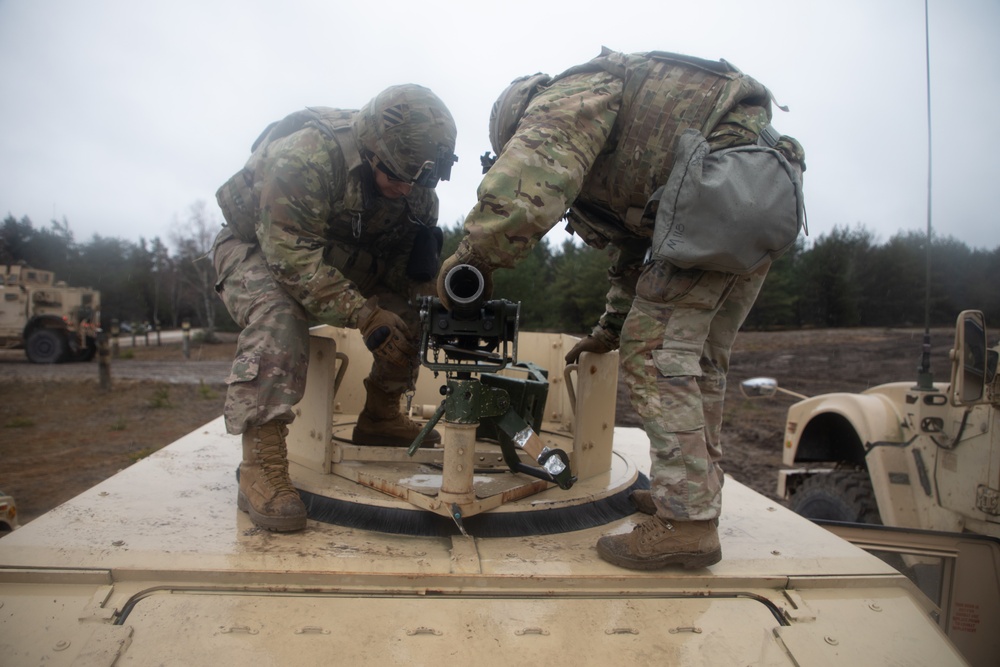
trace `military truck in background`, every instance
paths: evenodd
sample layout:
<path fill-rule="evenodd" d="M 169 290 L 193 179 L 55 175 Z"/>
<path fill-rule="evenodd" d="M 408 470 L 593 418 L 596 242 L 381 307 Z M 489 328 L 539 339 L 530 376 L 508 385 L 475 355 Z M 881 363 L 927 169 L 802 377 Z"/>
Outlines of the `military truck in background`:
<path fill-rule="evenodd" d="M 36 363 L 54 363 L 66 361 L 89 361 L 96 355 L 100 317 L 100 292 L 89 288 L 72 287 L 61 281 L 56 281 L 54 272 L 29 267 L 23 264 L 0 266 L 0 349 L 23 348 L 29 361 Z"/>
<path fill-rule="evenodd" d="M 795 512 L 812 519 L 876 524 L 948 532 L 968 532 L 1000 538 L 1000 378 L 997 374 L 998 347 L 988 348 L 984 315 L 979 311 L 963 311 L 957 321 L 950 382 L 895 382 L 873 387 L 858 394 L 842 392 L 803 398 L 788 409 L 783 442 L 783 470 L 779 473 L 778 493 Z M 769 396 L 780 390 L 774 380 L 757 378 L 742 383 L 745 396 Z"/>

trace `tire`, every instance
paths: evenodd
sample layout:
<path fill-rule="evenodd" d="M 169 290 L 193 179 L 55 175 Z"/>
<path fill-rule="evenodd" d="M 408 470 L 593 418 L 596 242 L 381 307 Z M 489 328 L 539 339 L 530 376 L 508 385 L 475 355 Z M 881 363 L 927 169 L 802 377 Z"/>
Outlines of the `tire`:
<path fill-rule="evenodd" d="M 797 513 L 809 519 L 857 523 L 882 524 L 868 474 L 864 471 L 837 471 L 830 473 L 821 473 L 813 475 L 802 482 L 790 499 L 790 508 Z"/>
<path fill-rule="evenodd" d="M 36 330 L 30 334 L 25 346 L 26 356 L 31 363 L 47 364 L 56 363 L 62 359 L 69 347 L 65 335 L 61 331 L 45 328 Z"/>

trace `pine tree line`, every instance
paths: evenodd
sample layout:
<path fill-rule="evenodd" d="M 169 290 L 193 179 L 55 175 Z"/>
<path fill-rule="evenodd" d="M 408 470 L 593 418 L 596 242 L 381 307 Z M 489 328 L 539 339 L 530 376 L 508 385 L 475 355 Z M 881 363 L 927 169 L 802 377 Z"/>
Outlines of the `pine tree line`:
<path fill-rule="evenodd" d="M 932 237 L 928 280 L 927 236 L 917 232 L 900 233 L 881 244 L 862 226 L 854 228 L 839 227 L 814 239 L 801 238 L 773 267 L 744 328 L 754 329 L 856 327 L 921 327 L 928 310 L 931 326 L 951 326 L 962 309 L 981 309 L 992 327 L 1000 326 L 1000 292 L 994 287 L 1000 272 L 1000 250 L 972 249 L 950 237 Z M 164 327 L 176 327 L 186 318 L 199 327 L 236 329 L 214 292 L 215 274 L 208 256 L 219 222 L 201 201 L 193 205 L 186 219 L 176 221 L 167 243 L 157 237 L 135 243 L 118 238 L 95 236 L 83 243 L 75 241 L 67 221 L 53 221 L 48 228 L 36 229 L 30 219 L 7 216 L 0 227 L 0 265 L 22 261 L 35 268 L 51 270 L 70 285 L 91 287 L 102 292 L 102 324 L 108 328 L 113 317 L 121 322 L 159 323 Z M 521 302 L 521 330 L 556 331 L 576 334 L 589 332 L 603 311 L 607 282 L 608 254 L 568 240 L 554 249 L 544 237 L 517 268 L 494 273 L 494 297 Z M 445 229 L 444 258 L 451 254 L 462 236 L 457 225 Z"/>
<path fill-rule="evenodd" d="M 923 327 L 927 308 L 931 326 L 952 326 L 959 312 L 966 309 L 983 310 L 988 324 L 1000 325 L 1000 291 L 995 288 L 1000 272 L 1000 246 L 992 251 L 972 249 L 950 237 L 931 237 L 929 291 L 927 237 L 917 232 L 900 233 L 880 245 L 862 225 L 852 229 L 840 227 L 813 240 L 803 237 L 771 267 L 766 283 L 744 327 L 750 329 L 866 327 Z M 610 261 L 606 252 L 568 242 L 555 252 L 544 238 L 515 270 L 499 270 L 494 276 L 495 296 L 522 302 L 522 329 L 588 333 L 603 311 L 607 284 L 606 271 Z M 461 235 L 457 228 L 447 231 L 445 256 L 456 246 Z"/>
<path fill-rule="evenodd" d="M 80 243 L 75 240 L 67 221 L 52 221 L 49 228 L 36 229 L 28 217 L 17 219 L 8 214 L 0 226 L 0 266 L 22 262 L 34 268 L 53 271 L 57 280 L 73 286 L 93 288 L 101 292 L 101 325 L 107 330 L 113 321 L 177 329 L 185 318 L 194 326 L 212 329 L 217 322 L 234 327 L 214 292 L 215 273 L 208 255 L 219 226 L 201 201 L 191 206 L 187 219 L 175 221 L 169 240 L 172 249 L 158 236 L 149 241 L 141 237 L 137 244 L 120 238 L 94 235 L 89 242 Z"/>

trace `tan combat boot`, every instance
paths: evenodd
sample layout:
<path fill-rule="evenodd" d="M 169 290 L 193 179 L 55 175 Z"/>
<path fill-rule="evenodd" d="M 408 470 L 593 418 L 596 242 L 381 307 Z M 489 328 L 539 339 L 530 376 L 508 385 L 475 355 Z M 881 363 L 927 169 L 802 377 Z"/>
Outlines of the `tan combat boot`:
<path fill-rule="evenodd" d="M 673 565 L 679 565 L 689 569 L 708 566 L 721 560 L 721 547 L 718 537 L 716 520 L 694 521 L 669 521 L 653 515 L 639 524 L 630 533 L 601 537 L 597 543 L 597 551 L 601 558 L 613 564 L 630 569 L 645 570 L 659 569 Z"/>
<path fill-rule="evenodd" d="M 367 394 L 365 407 L 359 415 L 357 424 L 353 432 L 352 439 L 355 444 L 366 446 L 388 446 L 409 447 L 422 429 L 422 425 L 407 418 L 400 410 L 400 393 L 386 393 L 375 387 L 369 379 L 365 379 L 364 384 Z M 422 446 L 436 446 L 442 441 L 439 431 L 431 430 L 424 438 Z"/>
<path fill-rule="evenodd" d="M 262 425 L 249 427 L 243 434 L 243 460 L 240 466 L 240 473 L 238 497 L 238 509 L 248 512 L 253 523 L 262 528 L 273 531 L 291 531 L 303 529 L 306 524 L 306 508 L 288 475 L 287 450 L 285 440 L 288 430 L 284 422 L 272 421 Z"/>

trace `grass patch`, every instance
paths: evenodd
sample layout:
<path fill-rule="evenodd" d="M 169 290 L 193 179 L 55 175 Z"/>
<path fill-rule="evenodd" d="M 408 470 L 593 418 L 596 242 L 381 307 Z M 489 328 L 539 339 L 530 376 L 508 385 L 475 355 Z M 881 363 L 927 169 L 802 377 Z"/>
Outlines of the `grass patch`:
<path fill-rule="evenodd" d="M 218 394 L 210 386 L 206 385 L 204 381 L 200 380 L 199 382 L 198 393 L 201 398 L 205 400 L 211 400 L 217 398 Z"/>
<path fill-rule="evenodd" d="M 129 453 L 129 460 L 134 463 L 140 460 L 149 456 L 157 451 L 157 448 L 151 447 L 147 447 L 136 451 Z"/>
<path fill-rule="evenodd" d="M 165 387 L 159 387 L 154 390 L 153 397 L 149 403 L 149 407 L 156 409 L 174 407 L 170 401 L 169 392 L 169 388 Z"/>
<path fill-rule="evenodd" d="M 196 332 L 191 337 L 193 343 L 200 344 L 207 344 L 211 345 L 220 343 L 221 341 L 214 330 L 201 330 Z"/>
<path fill-rule="evenodd" d="M 111 423 L 109 427 L 109 431 L 122 431 L 126 430 L 127 426 L 126 420 L 123 418 L 119 418 Z"/>
<path fill-rule="evenodd" d="M 35 421 L 29 417 L 17 416 L 7 420 L 4 424 L 4 428 L 26 428 L 35 426 Z"/>

